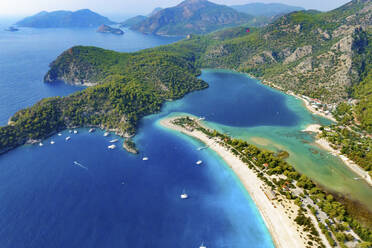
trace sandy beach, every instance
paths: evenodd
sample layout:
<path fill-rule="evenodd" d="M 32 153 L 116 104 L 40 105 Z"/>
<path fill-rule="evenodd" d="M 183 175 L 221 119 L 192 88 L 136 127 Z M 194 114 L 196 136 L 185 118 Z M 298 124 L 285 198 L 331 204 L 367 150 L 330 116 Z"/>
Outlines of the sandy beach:
<path fill-rule="evenodd" d="M 266 225 L 270 232 L 276 247 L 281 247 L 285 248 L 292 247 L 306 247 L 304 239 L 300 237 L 300 233 L 296 230 L 300 227 L 292 219 L 286 212 L 289 209 L 297 212 L 298 207 L 290 201 L 284 201 L 280 204 L 272 201 L 267 197 L 263 189 L 266 185 L 256 175 L 252 170 L 237 157 L 224 147 L 213 140 L 208 138 L 204 133 L 196 130 L 191 131 L 175 125 L 170 122 L 174 119 L 169 118 L 161 120 L 160 123 L 164 127 L 178 131 L 198 139 L 204 143 L 221 156 L 239 178 L 255 203 Z"/>
<path fill-rule="evenodd" d="M 308 125 L 304 130 L 301 131 L 305 132 L 320 133 L 321 133 L 320 129 L 321 125 L 317 124 L 312 124 Z"/>
<path fill-rule="evenodd" d="M 322 138 L 323 139 L 318 139 L 315 141 L 317 145 L 326 150 L 329 151 L 332 155 L 337 156 L 343 161 L 346 166 L 356 174 L 360 177 L 355 177 L 355 180 L 363 180 L 367 182 L 371 187 L 372 185 L 372 180 L 370 176 L 367 171 L 364 170 L 359 166 L 351 160 L 344 155 L 341 154 L 340 151 L 334 149 L 326 139 Z"/>

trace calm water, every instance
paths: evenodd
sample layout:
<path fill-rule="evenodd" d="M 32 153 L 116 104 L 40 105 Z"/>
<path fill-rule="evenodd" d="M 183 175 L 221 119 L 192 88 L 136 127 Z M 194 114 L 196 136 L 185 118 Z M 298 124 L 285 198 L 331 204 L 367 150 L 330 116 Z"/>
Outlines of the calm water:
<path fill-rule="evenodd" d="M 222 132 L 228 133 L 235 137 L 244 139 L 260 147 L 274 151 L 285 150 L 290 153 L 289 161 L 296 169 L 310 177 L 315 181 L 330 190 L 362 203 L 371 211 L 372 188 L 362 180 L 355 180 L 358 176 L 348 169 L 341 160 L 318 148 L 314 143 L 314 137 L 301 131 L 310 123 L 329 124 L 328 120 L 313 115 L 304 108 L 302 101 L 262 85 L 242 74 L 226 71 L 210 70 L 203 74 L 202 78 L 208 82 L 217 83 L 216 89 L 211 89 L 215 96 L 210 98 L 202 92 L 193 93 L 186 97 L 178 107 L 181 111 L 206 116 L 209 126 Z M 199 105 L 207 108 L 209 112 L 201 113 L 200 109 L 193 109 L 188 108 L 199 98 L 203 98 L 204 104 Z M 232 85 L 237 85 L 238 93 L 230 94 L 235 89 L 229 89 Z M 234 99 L 234 96 L 239 96 L 243 99 L 233 100 L 228 104 L 228 99 Z M 219 105 L 219 101 L 225 102 L 225 107 Z M 213 106 L 219 106 L 214 111 Z M 171 105 L 170 110 L 175 109 Z M 256 126 L 253 121 L 258 122 Z"/>
<path fill-rule="evenodd" d="M 178 40 L 178 38 L 167 38 L 136 33 L 129 30 L 125 30 L 125 35 L 120 36 L 96 33 L 94 29 L 37 29 L 23 28 L 18 32 L 8 32 L 3 30 L 10 24 L 0 24 L 0 125 L 6 124 L 10 116 L 22 108 L 33 105 L 34 103 L 43 98 L 53 96 L 64 96 L 81 89 L 60 83 L 61 84 L 43 84 L 43 78 L 49 68 L 49 64 L 59 55 L 65 50 L 76 45 L 91 45 L 122 52 L 129 52 L 170 43 Z"/>
<path fill-rule="evenodd" d="M 235 176 L 222 160 L 210 150 L 196 151 L 201 144 L 192 139 L 159 127 L 157 120 L 174 111 L 184 111 L 183 107 L 188 107 L 191 113 L 201 106 L 187 106 L 188 99 L 168 103 L 161 114 L 150 116 L 144 120 L 136 140 L 142 152 L 140 156 L 131 155 L 121 149 L 108 150 L 109 141 L 115 137 L 103 137 L 102 130 L 90 135 L 84 128 L 78 134 L 69 134 L 66 130 L 61 137 L 56 136 L 44 141 L 44 146 L 23 146 L 0 157 L 0 247 L 150 247 L 199 247 L 202 241 L 209 247 L 274 247 L 271 238 L 253 202 Z M 64 85 L 46 85 L 41 82 L 50 61 L 63 50 L 73 45 L 95 45 L 120 51 L 131 51 L 147 47 L 171 42 L 175 40 L 128 33 L 122 37 L 100 35 L 88 30 L 34 30 L 30 29 L 17 33 L 0 32 L 0 46 L 9 48 L 0 52 L 1 69 L 0 78 L 0 117 L 3 125 L 10 115 L 21 108 L 31 105 L 42 97 L 67 94 L 80 89 Z M 283 96 L 275 99 L 277 110 L 289 117 L 275 120 L 257 118 L 259 124 L 266 123 L 285 126 L 296 124 L 298 118 L 286 107 Z M 203 92 L 214 102 L 213 94 L 207 94 L 211 90 L 219 94 L 218 74 L 214 86 Z M 178 197 L 184 190 L 191 197 L 187 200 L 182 200 Z M 252 126 L 256 124 L 247 118 L 241 123 Z M 224 101 L 236 91 L 232 90 L 222 97 Z M 205 105 L 204 115 L 210 113 L 211 105 Z M 194 165 L 199 158 L 205 162 L 201 167 Z M 239 112 L 235 112 L 230 119 L 239 118 Z M 223 124 L 240 125 L 236 122 L 222 122 Z M 235 86 L 246 88 L 244 81 Z M 149 156 L 149 161 L 142 161 L 142 156 Z M 72 139 L 67 143 L 64 138 L 71 135 Z M 219 113 L 216 117 L 215 121 L 222 120 Z M 50 145 L 51 140 L 55 141 L 55 145 Z M 250 103 L 242 98 L 242 103 Z"/>

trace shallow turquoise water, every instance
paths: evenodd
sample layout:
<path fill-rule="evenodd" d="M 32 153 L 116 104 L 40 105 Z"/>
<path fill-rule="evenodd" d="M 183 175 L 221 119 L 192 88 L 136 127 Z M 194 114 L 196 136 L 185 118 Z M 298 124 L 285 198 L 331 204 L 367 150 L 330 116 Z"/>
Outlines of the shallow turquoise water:
<path fill-rule="evenodd" d="M 330 123 L 330 121 L 321 117 L 311 114 L 304 106 L 302 101 L 296 98 L 274 90 L 266 86 L 260 85 L 271 91 L 275 91 L 276 94 L 282 95 L 285 99 L 285 103 L 289 110 L 298 117 L 298 122 L 294 125 L 287 126 L 269 125 L 264 125 L 253 127 L 243 125 L 239 127 L 234 127 L 214 122 L 210 122 L 207 118 L 207 125 L 222 132 L 226 132 L 235 137 L 244 139 L 260 147 L 274 151 L 285 150 L 291 154 L 288 160 L 297 170 L 310 177 L 315 181 L 330 190 L 348 197 L 349 198 L 362 203 L 372 211 L 372 205 L 369 203 L 372 198 L 372 189 L 368 184 L 361 180 L 354 180 L 358 176 L 353 172 L 339 159 L 320 148 L 314 144 L 314 136 L 301 131 L 308 125 L 313 123 L 324 124 Z M 246 83 L 258 84 L 258 82 L 247 78 Z M 244 82 L 246 75 L 240 74 Z M 208 80 L 208 75 L 207 73 L 205 79 Z"/>

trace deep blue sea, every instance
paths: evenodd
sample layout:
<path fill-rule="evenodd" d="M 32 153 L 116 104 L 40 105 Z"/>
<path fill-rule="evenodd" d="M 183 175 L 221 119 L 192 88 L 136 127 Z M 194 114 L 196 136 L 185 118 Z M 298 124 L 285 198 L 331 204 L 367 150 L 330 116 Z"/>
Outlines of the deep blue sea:
<path fill-rule="evenodd" d="M 103 137 L 103 131 L 91 133 L 81 128 L 78 134 L 71 134 L 66 131 L 43 142 L 44 146 L 23 146 L 0 157 L 0 248 L 101 247 L 181 247 L 199 247 L 203 241 L 207 247 L 274 247 L 270 235 L 249 195 L 229 168 L 214 152 L 209 150 L 196 151 L 201 144 L 195 140 L 165 129 L 158 125 L 158 120 L 174 112 L 186 112 L 206 116 L 210 120 L 230 125 L 246 125 L 251 126 L 267 124 L 285 126 L 293 125 L 298 121 L 296 115 L 287 108 L 284 97 L 245 77 L 214 71 L 205 71 L 201 77 L 212 84 L 209 89 L 190 94 L 184 99 L 167 103 L 162 112 L 144 119 L 136 137 L 141 153 L 137 156 L 129 154 L 121 149 L 110 150 L 106 148 L 114 135 Z M 82 89 L 62 84 L 53 86 L 42 83 L 42 78 L 52 60 L 64 50 L 74 45 L 94 45 L 119 51 L 131 51 L 172 42 L 177 39 L 146 36 L 128 31 L 124 36 L 120 37 L 97 34 L 92 30 L 45 30 L 23 29 L 17 33 L 0 32 L 0 48 L 0 65 L 0 124 L 4 124 L 13 113 L 20 109 L 31 105 L 44 97 L 67 94 Z M 265 94 L 274 108 L 268 108 L 263 105 L 261 111 L 256 112 L 256 107 L 261 106 Z M 180 200 L 180 194 L 184 191 L 190 196 L 188 200 Z M 283 117 L 268 118 L 263 111 L 272 116 L 281 113 Z M 196 166 L 195 162 L 200 159 L 204 161 L 203 166 Z M 143 156 L 149 157 L 149 161 L 142 161 Z M 72 140 L 64 141 L 69 134 Z M 232 82 L 237 87 L 230 90 Z M 197 101 L 201 96 L 205 102 Z M 55 141 L 54 145 L 49 144 L 51 140 Z M 248 95 L 242 94 L 243 89 Z"/>

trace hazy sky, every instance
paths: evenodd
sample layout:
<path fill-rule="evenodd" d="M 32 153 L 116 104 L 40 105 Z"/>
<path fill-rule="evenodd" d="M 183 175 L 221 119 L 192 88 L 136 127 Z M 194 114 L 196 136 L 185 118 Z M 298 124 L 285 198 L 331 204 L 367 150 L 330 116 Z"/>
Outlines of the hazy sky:
<path fill-rule="evenodd" d="M 0 16 L 18 16 L 34 14 L 43 10 L 49 11 L 62 9 L 69 10 L 75 10 L 83 8 L 88 8 L 99 13 L 106 14 L 146 14 L 156 7 L 166 7 L 173 6 L 181 2 L 183 0 L 0 0 Z M 284 3 L 292 5 L 301 6 L 307 9 L 329 10 L 340 6 L 345 3 L 351 0 L 210 0 L 213 2 L 227 5 L 251 3 L 252 2 L 266 2 L 264 3 L 277 2 Z"/>

